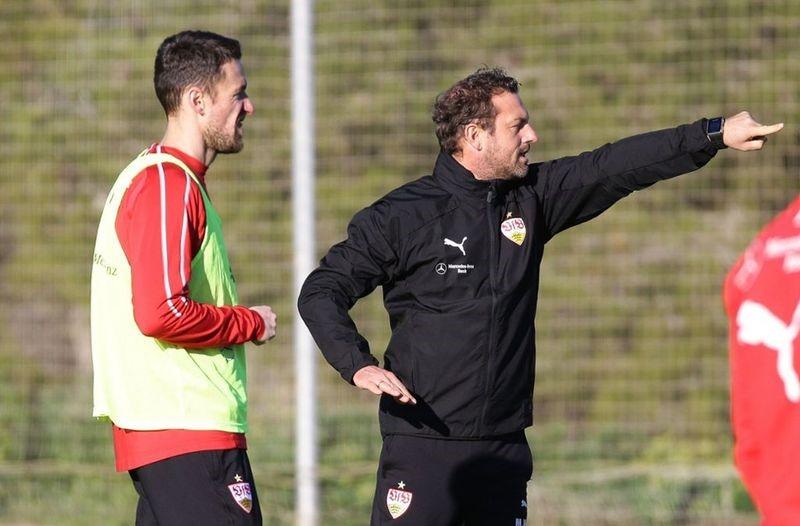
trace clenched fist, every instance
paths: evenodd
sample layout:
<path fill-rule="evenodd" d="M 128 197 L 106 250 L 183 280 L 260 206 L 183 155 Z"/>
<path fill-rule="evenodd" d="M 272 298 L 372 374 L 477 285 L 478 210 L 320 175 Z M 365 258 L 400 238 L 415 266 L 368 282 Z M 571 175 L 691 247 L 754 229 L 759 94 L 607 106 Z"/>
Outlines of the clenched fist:
<path fill-rule="evenodd" d="M 252 340 L 252 343 L 259 345 L 263 344 L 275 337 L 276 333 L 277 316 L 276 315 L 269 306 L 262 305 L 260 306 L 254 306 L 249 308 L 259 314 L 264 321 L 265 325 L 264 333 L 256 339 Z"/>

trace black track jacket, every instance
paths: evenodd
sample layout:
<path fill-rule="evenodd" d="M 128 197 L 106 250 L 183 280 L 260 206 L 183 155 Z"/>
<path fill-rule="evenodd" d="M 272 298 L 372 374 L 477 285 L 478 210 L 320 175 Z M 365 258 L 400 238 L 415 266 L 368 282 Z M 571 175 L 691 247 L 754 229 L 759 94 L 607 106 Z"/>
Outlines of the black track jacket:
<path fill-rule="evenodd" d="M 348 227 L 348 238 L 332 247 L 305 282 L 298 301 L 299 311 L 327 361 L 349 382 L 359 368 L 378 363 L 348 313 L 357 300 L 382 285 L 392 332 L 383 365 L 397 375 L 417 399 L 418 405 L 403 405 L 386 395 L 380 401 L 381 434 L 407 434 L 469 439 L 502 435 L 531 426 L 535 360 L 534 329 L 540 264 L 546 242 L 561 231 L 595 217 L 623 197 L 656 182 L 701 168 L 717 153 L 705 135 L 703 119 L 693 124 L 634 136 L 579 155 L 530 165 L 527 176 L 515 181 L 479 181 L 449 154 L 439 154 L 433 174 L 403 185 L 355 215 Z"/>

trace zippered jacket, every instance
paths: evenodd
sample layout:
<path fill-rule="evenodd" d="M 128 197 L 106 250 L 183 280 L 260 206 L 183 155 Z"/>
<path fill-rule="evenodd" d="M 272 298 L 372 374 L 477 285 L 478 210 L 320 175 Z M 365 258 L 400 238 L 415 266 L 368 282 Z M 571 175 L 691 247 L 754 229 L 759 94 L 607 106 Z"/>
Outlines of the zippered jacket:
<path fill-rule="evenodd" d="M 299 311 L 327 361 L 351 384 L 354 373 L 365 366 L 379 364 L 348 313 L 357 300 L 382 285 L 392 333 L 384 358 L 384 367 L 394 372 L 416 397 L 417 405 L 403 405 L 386 395 L 380 401 L 381 434 L 406 434 L 468 439 L 504 435 L 532 425 L 532 398 L 535 366 L 534 321 L 536 311 L 540 264 L 546 243 L 559 232 L 594 218 L 624 196 L 662 180 L 695 170 L 706 164 L 716 152 L 705 134 L 703 119 L 690 125 L 633 136 L 579 155 L 530 165 L 526 177 L 512 181 L 479 181 L 450 155 L 440 152 L 432 174 L 401 186 L 354 216 L 347 229 L 348 238 L 332 247 L 305 282 L 298 300 Z"/>

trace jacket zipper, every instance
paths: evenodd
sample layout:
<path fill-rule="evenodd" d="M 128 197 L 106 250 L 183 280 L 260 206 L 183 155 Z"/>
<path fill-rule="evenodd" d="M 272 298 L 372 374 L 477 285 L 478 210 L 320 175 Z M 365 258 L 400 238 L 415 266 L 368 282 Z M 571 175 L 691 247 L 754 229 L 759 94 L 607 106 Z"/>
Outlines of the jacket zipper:
<path fill-rule="evenodd" d="M 490 246 L 489 263 L 490 287 L 492 299 L 492 305 L 489 323 L 490 323 L 487 353 L 484 396 L 484 402 L 478 432 L 479 436 L 486 434 L 485 423 L 486 412 L 489 405 L 489 398 L 491 391 L 492 364 L 494 356 L 495 322 L 497 298 L 496 292 L 495 247 L 494 203 L 497 195 L 495 186 L 492 184 L 489 189 L 487 196 L 487 221 L 489 229 L 489 242 Z"/>

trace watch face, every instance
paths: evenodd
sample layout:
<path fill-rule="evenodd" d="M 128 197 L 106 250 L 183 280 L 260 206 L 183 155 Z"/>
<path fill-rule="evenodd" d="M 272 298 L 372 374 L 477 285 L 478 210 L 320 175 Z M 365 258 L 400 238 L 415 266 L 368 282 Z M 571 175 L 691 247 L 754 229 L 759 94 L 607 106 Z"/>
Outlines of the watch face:
<path fill-rule="evenodd" d="M 707 134 L 711 135 L 712 134 L 721 132 L 723 120 L 722 118 L 714 118 L 709 120 L 708 119 L 707 130 Z"/>

